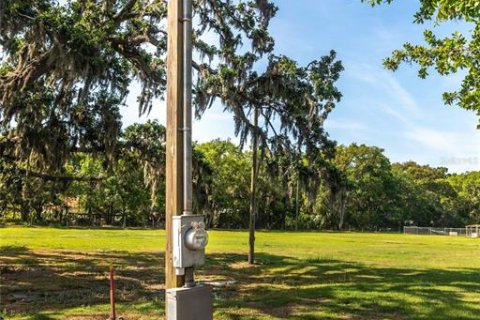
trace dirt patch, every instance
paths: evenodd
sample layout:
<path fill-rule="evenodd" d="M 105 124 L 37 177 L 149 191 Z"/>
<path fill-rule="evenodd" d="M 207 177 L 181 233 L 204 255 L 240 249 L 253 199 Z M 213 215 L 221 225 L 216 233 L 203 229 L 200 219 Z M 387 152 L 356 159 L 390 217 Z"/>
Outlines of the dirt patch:
<path fill-rule="evenodd" d="M 230 263 L 229 266 L 232 269 L 237 270 L 250 269 L 257 268 L 260 266 L 258 265 L 254 265 L 250 264 L 246 261 L 237 261 L 239 262 Z"/>
<path fill-rule="evenodd" d="M 283 318 L 287 318 L 291 316 L 294 310 L 294 306 L 290 305 L 286 305 L 286 306 L 279 307 L 271 309 L 270 314 L 275 317 Z"/>

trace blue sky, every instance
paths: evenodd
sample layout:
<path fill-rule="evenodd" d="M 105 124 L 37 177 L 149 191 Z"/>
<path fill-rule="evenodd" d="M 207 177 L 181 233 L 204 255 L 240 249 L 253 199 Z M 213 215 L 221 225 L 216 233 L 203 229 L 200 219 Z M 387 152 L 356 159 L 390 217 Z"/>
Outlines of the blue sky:
<path fill-rule="evenodd" d="M 276 0 L 280 10 L 271 25 L 271 33 L 276 41 L 276 53 L 286 55 L 304 64 L 318 58 L 334 49 L 346 68 L 338 84 L 344 96 L 325 124 L 331 137 L 340 144 L 361 143 L 381 147 L 392 161 L 399 162 L 414 160 L 422 164 L 448 167 L 450 172 L 460 172 L 480 169 L 480 131 L 476 129 L 477 119 L 475 114 L 456 107 L 444 106 L 441 97 L 442 92 L 459 88 L 462 76 L 441 77 L 434 74 L 425 80 L 418 79 L 416 66 L 403 65 L 397 72 L 386 71 L 382 66 L 382 60 L 405 42 L 422 43 L 422 33 L 425 27 L 413 24 L 413 15 L 418 7 L 418 1 L 398 1 L 392 5 L 373 8 L 356 0 Z M 201 142 L 217 138 L 235 140 L 231 115 L 223 113 L 220 104 L 205 112 L 203 119 L 194 122 L 193 139 Z M 129 107 L 122 110 L 124 124 L 128 125 L 134 122 L 144 122 L 148 117 L 137 118 L 134 89 L 127 103 Z M 434 29 L 437 34 L 447 34 L 455 30 L 468 31 L 470 26 L 459 23 L 451 23 Z M 155 118 L 165 123 L 165 104 L 157 100 L 148 118 Z"/>

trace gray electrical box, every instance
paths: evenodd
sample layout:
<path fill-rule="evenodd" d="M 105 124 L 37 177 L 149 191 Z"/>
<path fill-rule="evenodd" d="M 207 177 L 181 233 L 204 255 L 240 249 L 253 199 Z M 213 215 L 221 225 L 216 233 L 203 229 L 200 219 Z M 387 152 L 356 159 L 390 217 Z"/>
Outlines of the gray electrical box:
<path fill-rule="evenodd" d="M 166 290 L 166 297 L 167 319 L 170 320 L 213 320 L 213 297 L 211 287 L 202 285 L 198 285 L 191 288 L 175 288 Z"/>
<path fill-rule="evenodd" d="M 173 244 L 172 248 L 173 260 L 173 265 L 176 269 L 178 274 L 184 274 L 184 268 L 194 267 L 203 265 L 205 261 L 205 247 L 208 242 L 208 235 L 205 230 L 204 217 L 200 215 L 183 215 L 179 216 L 174 216 L 172 222 Z"/>

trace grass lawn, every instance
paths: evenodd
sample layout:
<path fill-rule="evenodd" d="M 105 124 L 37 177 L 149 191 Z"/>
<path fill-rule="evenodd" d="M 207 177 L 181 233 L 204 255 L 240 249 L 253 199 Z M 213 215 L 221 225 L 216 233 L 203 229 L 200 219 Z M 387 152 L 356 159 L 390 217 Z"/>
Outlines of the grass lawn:
<path fill-rule="evenodd" d="M 257 237 L 258 264 L 252 267 L 245 263 L 248 237 L 247 232 L 211 231 L 207 264 L 197 272 L 199 281 L 234 280 L 234 284 L 224 287 L 215 287 L 215 319 L 437 319 L 480 319 L 480 240 L 455 237 L 402 235 L 398 234 L 258 232 Z M 110 264 L 117 266 L 118 312 L 127 319 L 162 319 L 163 313 L 164 232 L 145 230 L 98 230 L 35 228 L 0 228 L 1 308 L 6 319 L 106 319 L 109 310 L 107 272 Z"/>

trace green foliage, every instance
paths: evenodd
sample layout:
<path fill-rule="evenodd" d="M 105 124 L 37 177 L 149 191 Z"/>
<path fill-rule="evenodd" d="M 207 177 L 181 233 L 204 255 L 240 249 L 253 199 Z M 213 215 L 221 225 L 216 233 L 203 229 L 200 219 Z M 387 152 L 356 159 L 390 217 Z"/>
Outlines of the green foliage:
<path fill-rule="evenodd" d="M 480 182 L 477 172 L 461 175 L 448 175 L 446 168 L 433 168 L 429 166 L 422 166 L 412 161 L 401 164 L 391 164 L 379 148 L 353 144 L 347 147 L 343 146 L 337 147 L 336 156 L 323 181 L 313 211 L 312 218 L 316 219 L 315 224 L 326 228 L 378 229 L 398 229 L 407 223 L 423 226 L 454 226 L 459 227 L 478 221 L 478 199 L 475 186 Z"/>
<path fill-rule="evenodd" d="M 480 223 L 480 172 L 470 172 L 462 174 L 449 176 L 447 180 L 458 195 L 455 204 L 458 209 L 466 220 L 470 221 L 477 224 Z"/>
<path fill-rule="evenodd" d="M 340 146 L 337 150 L 335 161 L 336 166 L 343 172 L 345 172 L 349 183 L 349 193 L 346 200 L 346 214 L 350 215 L 345 221 L 349 221 L 349 225 L 359 229 L 380 228 L 395 225 L 401 225 L 403 221 L 397 222 L 393 217 L 396 192 L 391 169 L 390 162 L 384 154 L 382 149 L 353 144 L 347 147 Z"/>
<path fill-rule="evenodd" d="M 246 228 L 247 226 L 249 208 L 248 204 L 249 194 L 249 188 L 251 164 L 249 155 L 241 152 L 238 147 L 229 141 L 214 140 L 210 142 L 198 145 L 195 149 L 202 154 L 205 160 L 212 169 L 213 173 L 211 179 L 212 183 L 209 198 L 211 212 L 207 212 L 209 225 L 221 228 Z"/>
<path fill-rule="evenodd" d="M 447 168 L 433 168 L 429 166 L 423 166 L 419 165 L 414 162 L 407 162 L 402 164 L 395 164 L 393 169 L 395 174 L 403 181 L 405 189 L 407 193 L 403 199 L 404 205 L 411 213 L 410 219 L 419 225 L 438 226 L 448 225 L 453 226 L 463 226 L 468 222 L 455 205 L 456 193 L 448 181 Z"/>
<path fill-rule="evenodd" d="M 135 124 L 126 128 L 121 137 L 122 149 L 122 156 L 128 161 L 130 169 L 134 170 L 140 166 L 143 166 L 145 184 L 150 187 L 150 195 L 153 207 L 157 201 L 157 197 L 160 186 L 165 178 L 165 173 L 166 157 L 165 153 L 166 133 L 166 128 L 155 121 L 148 121 L 144 124 Z"/>
<path fill-rule="evenodd" d="M 419 77 L 424 78 L 428 76 L 432 67 L 441 75 L 447 75 L 461 71 L 467 71 L 461 86 L 457 91 L 444 93 L 443 98 L 446 104 L 457 104 L 463 108 L 474 111 L 480 116 L 480 8 L 478 0 L 420 0 L 421 6 L 415 16 L 415 23 L 422 24 L 432 20 L 436 25 L 450 21 L 465 21 L 471 28 L 467 35 L 455 32 L 450 36 L 442 38 L 437 37 L 432 30 L 425 30 L 424 34 L 425 44 L 421 45 L 415 45 L 408 43 L 404 44 L 403 48 L 394 51 L 391 57 L 384 60 L 385 67 L 391 70 L 396 70 L 403 63 L 416 63 L 419 67 Z M 394 0 L 361 0 L 374 5 L 385 3 L 390 3 Z"/>
<path fill-rule="evenodd" d="M 258 228 L 271 229 L 292 229 L 297 226 L 304 229 L 398 230 L 406 224 L 459 227 L 480 222 L 480 177 L 478 171 L 462 174 L 449 174 L 445 168 L 435 168 L 411 162 L 391 164 L 380 148 L 354 144 L 349 146 L 337 146 L 335 158 L 316 164 L 290 147 L 265 153 L 265 163 L 259 168 L 256 223 Z M 28 169 L 24 164 L 6 161 L 0 162 L 0 208 L 4 221 L 11 220 L 34 224 L 91 225 L 108 224 L 120 226 L 147 226 L 160 227 L 164 226 L 165 184 L 164 127 L 154 121 L 141 125 L 137 124 L 126 128 L 119 143 L 122 147 L 113 166 L 106 167 L 104 157 L 78 153 L 65 165 L 63 175 L 50 175 Z M 248 227 L 252 151 L 244 151 L 229 141 L 216 140 L 195 145 L 193 157 L 194 210 L 207 216 L 208 227 L 232 229 Z M 297 199 L 299 215 L 297 220 L 296 210 Z"/>

